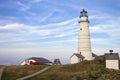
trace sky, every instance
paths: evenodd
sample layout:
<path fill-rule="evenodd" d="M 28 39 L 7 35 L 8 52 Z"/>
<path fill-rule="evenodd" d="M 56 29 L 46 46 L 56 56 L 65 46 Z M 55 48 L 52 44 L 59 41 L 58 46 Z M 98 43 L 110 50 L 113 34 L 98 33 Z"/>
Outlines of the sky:
<path fill-rule="evenodd" d="M 120 52 L 120 24 L 119 26 L 120 20 L 120 0 L 0 0 L 0 64 L 4 64 L 9 65 L 19 64 L 25 59 L 31 57 L 43 57 L 48 59 L 52 61 L 56 58 L 59 58 L 62 63 L 66 64 L 70 63 L 70 56 L 77 51 L 78 34 L 79 26 L 78 21 L 80 20 L 79 15 L 80 17 L 80 13 L 84 8 L 88 13 L 88 18 L 90 22 L 89 26 L 90 30 L 92 52 L 98 55 L 101 55 L 108 52 L 111 49 L 118 53 Z"/>

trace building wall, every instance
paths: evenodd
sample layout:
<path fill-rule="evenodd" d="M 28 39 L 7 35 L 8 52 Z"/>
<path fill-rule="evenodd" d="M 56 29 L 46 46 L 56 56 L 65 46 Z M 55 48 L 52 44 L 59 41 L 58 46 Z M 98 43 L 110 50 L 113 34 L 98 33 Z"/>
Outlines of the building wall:
<path fill-rule="evenodd" d="M 24 61 L 19 65 L 25 65 L 25 61 Z"/>
<path fill-rule="evenodd" d="M 25 60 L 19 65 L 30 65 L 31 60 L 33 62 L 34 62 L 36 61 L 32 59 L 28 59 L 30 60 Z"/>
<path fill-rule="evenodd" d="M 119 60 L 106 60 L 106 68 L 109 68 L 119 70 Z"/>
<path fill-rule="evenodd" d="M 74 64 L 80 62 L 80 60 L 77 56 L 73 55 L 71 58 L 71 64 Z"/>

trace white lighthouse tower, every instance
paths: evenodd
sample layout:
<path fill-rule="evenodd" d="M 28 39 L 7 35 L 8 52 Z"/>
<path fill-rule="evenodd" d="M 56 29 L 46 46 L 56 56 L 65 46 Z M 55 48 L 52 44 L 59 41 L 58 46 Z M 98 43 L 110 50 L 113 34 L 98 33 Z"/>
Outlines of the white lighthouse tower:
<path fill-rule="evenodd" d="M 87 60 L 92 60 L 92 56 L 91 47 L 90 37 L 89 26 L 89 22 L 87 14 L 87 10 L 86 12 L 83 8 L 83 11 L 81 11 L 80 19 L 79 24 L 80 25 L 79 30 L 78 43 L 78 53 L 80 53 L 83 57 L 84 55 L 84 59 Z"/>
<path fill-rule="evenodd" d="M 82 62 L 84 60 L 92 60 L 93 59 L 91 49 L 90 35 L 89 28 L 89 22 L 87 14 L 87 10 L 86 12 L 83 8 L 83 11 L 81 11 L 80 19 L 79 23 L 80 27 L 79 28 L 78 43 L 78 53 L 74 53 L 71 57 L 71 64 L 76 64 L 74 63 Z"/>

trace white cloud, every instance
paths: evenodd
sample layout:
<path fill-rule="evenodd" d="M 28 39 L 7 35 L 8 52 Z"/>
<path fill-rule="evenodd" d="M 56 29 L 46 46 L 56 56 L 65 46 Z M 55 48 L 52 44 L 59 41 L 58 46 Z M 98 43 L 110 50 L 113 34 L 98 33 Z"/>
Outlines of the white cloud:
<path fill-rule="evenodd" d="M 36 3 L 43 1 L 41 0 L 31 0 L 31 2 Z"/>
<path fill-rule="evenodd" d="M 7 39 L 9 40 L 0 39 L 2 40 L 0 42 L 6 42 L 4 41 L 9 42 L 10 40 L 10 42 L 15 39 L 17 40 L 15 41 L 21 41 L 19 40 L 23 41 L 32 40 L 38 40 L 45 39 L 47 41 L 48 41 L 47 39 L 52 39 L 57 38 L 55 39 L 59 39 L 62 41 L 51 41 L 47 42 L 50 43 L 56 42 L 54 43 L 60 42 L 58 43 L 64 42 L 64 41 L 63 37 L 68 38 L 66 37 L 74 35 L 76 34 L 77 35 L 73 37 L 75 38 L 77 36 L 78 32 L 78 29 L 79 25 L 77 23 L 79 19 L 78 17 L 75 18 L 61 22 L 49 24 L 38 26 L 34 26 L 23 24 L 18 23 L 3 25 L 5 26 L 0 26 L 0 30 L 7 30 L 12 32 L 4 33 L 5 36 L 9 36 L 11 35 L 8 35 L 8 33 L 12 35 L 11 36 L 12 39 L 9 39 L 10 37 L 6 38 Z M 113 41 L 117 42 L 117 39 L 120 39 L 119 36 L 120 36 L 119 31 L 120 33 L 119 23 L 120 19 L 119 17 L 115 18 L 112 16 L 106 15 L 108 16 L 106 16 L 99 14 L 100 15 L 91 16 L 91 18 L 90 19 L 98 21 L 102 21 L 101 23 L 97 22 L 97 24 L 91 25 L 90 28 L 90 32 L 96 34 L 96 33 L 100 33 L 103 34 L 99 37 L 98 35 L 98 38 L 92 38 L 92 40 L 91 40 L 94 45 L 101 45 L 102 47 L 102 44 L 108 46 L 109 46 L 109 44 L 113 45 L 117 47 L 120 45 L 113 43 Z M 52 13 L 47 16 L 43 18 L 43 21 L 50 17 L 51 15 L 52 17 Z M 101 36 L 105 34 L 109 36 L 110 37 L 103 38 L 101 38 L 103 37 Z M 1 37 L 3 33 L 0 33 L 0 35 Z M 75 40 L 71 41 L 74 42 L 74 41 Z M 18 37 L 15 36 L 20 36 Z M 69 42 L 68 39 L 67 41 Z M 31 35 L 31 39 L 30 37 Z M 100 17 L 97 17 L 98 16 Z M 15 34 L 16 33 L 18 34 Z M 34 45 L 34 42 L 33 43 Z"/>
<path fill-rule="evenodd" d="M 13 34 L 14 36 L 14 31 L 16 33 L 23 34 L 23 37 L 25 33 L 25 35 L 28 34 L 37 34 L 43 36 L 49 34 L 50 34 L 51 31 L 46 29 L 38 29 L 37 27 L 23 24 L 15 23 L 11 24 L 8 24 L 4 26 L 0 26 L 0 30 L 4 30 L 11 31 Z M 9 33 L 10 33 L 10 32 L 9 31 Z"/>
<path fill-rule="evenodd" d="M 44 25 L 38 26 L 34 26 L 23 24 L 18 23 L 3 25 L 5 26 L 0 26 L 0 30 L 3 31 L 9 31 L 6 33 L 2 32 L 1 34 L 0 32 L 0 36 L 4 37 L 2 35 L 4 34 L 6 37 L 2 39 L 0 39 L 1 40 L 0 42 L 9 42 L 14 41 L 14 38 L 17 42 L 18 41 L 22 40 L 20 41 L 36 40 L 47 39 L 45 40 L 49 39 L 53 39 L 55 38 L 58 39 L 62 40 L 60 41 L 53 41 L 56 42 L 64 42 L 63 37 L 67 38 L 69 35 L 69 37 L 73 35 L 77 35 L 73 37 L 75 38 L 78 34 L 78 29 L 79 25 L 77 24 L 78 18 L 75 18 L 65 21 L 57 23 L 55 23 Z M 96 34 L 96 33 L 100 33 L 102 34 L 99 38 L 99 35 L 98 38 L 92 38 L 92 40 L 91 40 L 94 45 L 99 45 L 100 43 L 102 47 L 102 44 L 105 45 L 109 46 L 110 43 L 112 45 L 115 44 L 111 41 L 114 40 L 112 41 L 117 41 L 117 39 L 120 39 L 119 36 L 120 36 L 119 31 L 120 33 L 119 23 L 120 19 L 119 18 L 115 18 L 118 20 L 116 21 L 115 22 L 113 17 L 111 17 L 111 19 L 106 21 L 105 19 L 103 22 L 103 24 L 99 23 L 92 26 L 90 26 L 90 32 Z M 103 35 L 106 34 L 110 37 L 102 38 L 102 35 Z M 117 48 L 118 44 L 117 44 L 115 45 L 113 46 L 116 46 Z M 50 43 L 53 43 L 51 40 Z M 96 16 L 95 19 L 97 19 Z M 8 40 L 3 40 L 6 39 Z M 30 37 L 31 35 L 31 39 Z M 10 36 L 12 37 L 9 37 Z"/>
<path fill-rule="evenodd" d="M 99 38 L 95 39 L 97 38 L 92 39 L 90 40 L 99 44 L 104 43 L 102 42 L 107 42 L 108 40 L 109 39 Z"/>
<path fill-rule="evenodd" d="M 102 47 L 110 47 L 110 45 L 111 45 L 111 47 L 113 47 L 112 44 L 109 39 L 106 38 L 93 38 L 91 39 L 91 43 L 92 45 L 91 46 L 92 46 L 92 48 L 102 48 Z M 111 44 L 110 43 L 111 43 Z"/>
<path fill-rule="evenodd" d="M 63 37 L 67 35 L 65 33 L 61 33 L 61 34 L 56 35 L 53 37 Z"/>
<path fill-rule="evenodd" d="M 40 20 L 40 22 L 46 21 L 47 19 L 53 15 L 53 13 L 51 13 L 49 14 Z"/>
<path fill-rule="evenodd" d="M 96 25 L 95 26 L 91 26 L 90 28 L 90 32 L 93 33 L 101 33 L 105 31 L 100 27 L 102 26 Z"/>
<path fill-rule="evenodd" d="M 0 25 L 3 25 L 13 23 L 17 22 L 17 18 L 16 17 L 6 16 L 0 16 Z"/>
<path fill-rule="evenodd" d="M 94 53 L 98 55 L 104 55 L 104 53 L 109 53 L 109 50 L 113 50 L 114 53 L 118 53 L 120 52 L 120 48 L 94 48 L 92 49 L 93 53 Z M 119 55 L 120 55 L 120 54 L 119 54 Z"/>
<path fill-rule="evenodd" d="M 100 39 L 104 42 L 102 43 L 101 41 L 101 44 L 105 45 L 103 44 L 108 44 L 109 47 L 116 47 L 114 46 L 119 47 L 120 47 L 119 44 L 116 44 L 120 39 L 119 35 L 120 37 L 119 31 L 120 33 L 119 21 L 120 23 L 120 17 L 119 16 L 117 17 L 113 15 L 113 16 L 109 14 L 105 13 L 102 13 L 98 11 L 97 12 L 95 11 L 92 12 L 97 14 L 96 15 L 92 15 L 89 17 L 91 21 L 92 24 L 90 26 L 90 32 L 95 35 L 95 33 L 97 37 L 98 35 L 98 38 L 93 39 L 97 41 L 99 40 L 97 39 Z M 108 36 L 105 37 L 101 37 L 105 35 L 106 35 Z M 96 44 L 100 44 L 98 43 L 100 42 L 96 43 Z M 99 35 L 96 34 L 99 33 Z M 109 46 L 110 45 L 112 46 Z"/>
<path fill-rule="evenodd" d="M 77 34 L 77 30 L 76 28 L 78 27 L 75 27 L 75 21 L 78 19 L 76 18 L 69 20 L 58 23 L 50 24 L 39 26 L 33 26 L 24 24 L 16 23 L 9 24 L 0 26 L 0 35 L 2 38 L 2 39 L 0 38 L 0 42 L 4 42 L 23 41 L 30 40 L 41 39 L 50 38 L 48 39 L 52 38 L 50 39 L 55 38 L 61 38 L 62 40 L 62 37 L 68 36 L 72 35 Z M 6 36 L 3 36 L 4 35 Z"/>
<path fill-rule="evenodd" d="M 10 30 L 22 28 L 23 24 L 13 23 L 15 24 L 8 24 L 4 26 L 0 26 L 0 30 L 4 29 L 5 30 Z"/>
<path fill-rule="evenodd" d="M 27 6 L 27 4 L 23 4 L 22 2 L 18 1 L 15 3 L 21 7 L 21 9 L 20 7 L 21 11 L 26 11 L 31 8 L 29 7 L 31 6 Z"/>
<path fill-rule="evenodd" d="M 0 39 L 0 41 L 1 43 L 6 42 L 14 42 L 19 41 L 23 41 L 25 40 L 19 37 L 14 37 L 16 38 L 10 38 L 12 39 L 8 38 Z"/>
<path fill-rule="evenodd" d="M 72 27 L 68 25 L 76 25 L 76 24 L 78 21 L 78 17 L 68 20 L 56 23 L 54 23 L 43 25 L 43 27 L 48 27 L 48 28 L 52 27 L 56 28 L 56 26 L 61 26 L 60 29 L 61 27 L 64 28 L 62 27 L 66 28 L 70 28 Z M 42 27 L 42 26 L 41 25 L 41 27 Z"/>
<path fill-rule="evenodd" d="M 60 25 L 72 24 L 76 23 L 78 21 L 78 17 L 71 19 L 57 24 L 57 25 L 62 26 Z"/>
<path fill-rule="evenodd" d="M 89 18 L 90 21 L 91 19 L 94 23 L 94 20 L 103 20 L 101 21 L 109 20 L 111 17 L 109 14 L 103 13 L 99 11 L 96 12 L 96 9 L 95 11 L 93 10 L 94 11 L 90 11 L 94 13 L 94 15 L 90 15 Z"/>
<path fill-rule="evenodd" d="M 104 20 L 102 24 L 101 22 L 99 25 L 99 23 L 96 25 L 90 27 L 91 33 L 103 33 L 109 35 L 110 37 L 116 39 L 114 38 L 119 38 L 120 40 L 119 35 L 120 37 L 119 31 L 120 33 L 119 21 L 120 23 L 120 18 L 119 17 L 115 19 L 113 18 L 115 17 L 110 17 L 112 18 L 108 20 Z"/>

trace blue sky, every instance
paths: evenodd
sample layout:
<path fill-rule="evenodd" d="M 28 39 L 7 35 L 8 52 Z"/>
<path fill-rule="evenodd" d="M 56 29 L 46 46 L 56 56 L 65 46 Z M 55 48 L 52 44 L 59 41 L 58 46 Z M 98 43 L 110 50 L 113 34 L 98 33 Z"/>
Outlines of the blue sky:
<path fill-rule="evenodd" d="M 109 51 L 109 49 L 113 49 L 116 52 L 120 52 L 120 25 L 119 27 L 120 19 L 120 0 L 67 0 L 0 0 L 0 64 L 18 64 L 23 60 L 30 57 L 44 57 L 51 60 L 51 61 L 55 58 L 60 58 L 63 64 L 64 63 L 69 63 L 70 57 L 74 52 L 77 52 L 78 30 L 79 26 L 78 21 L 79 21 L 80 11 L 84 8 L 88 13 L 90 24 L 91 41 L 92 51 L 97 54 L 99 55 Z"/>

